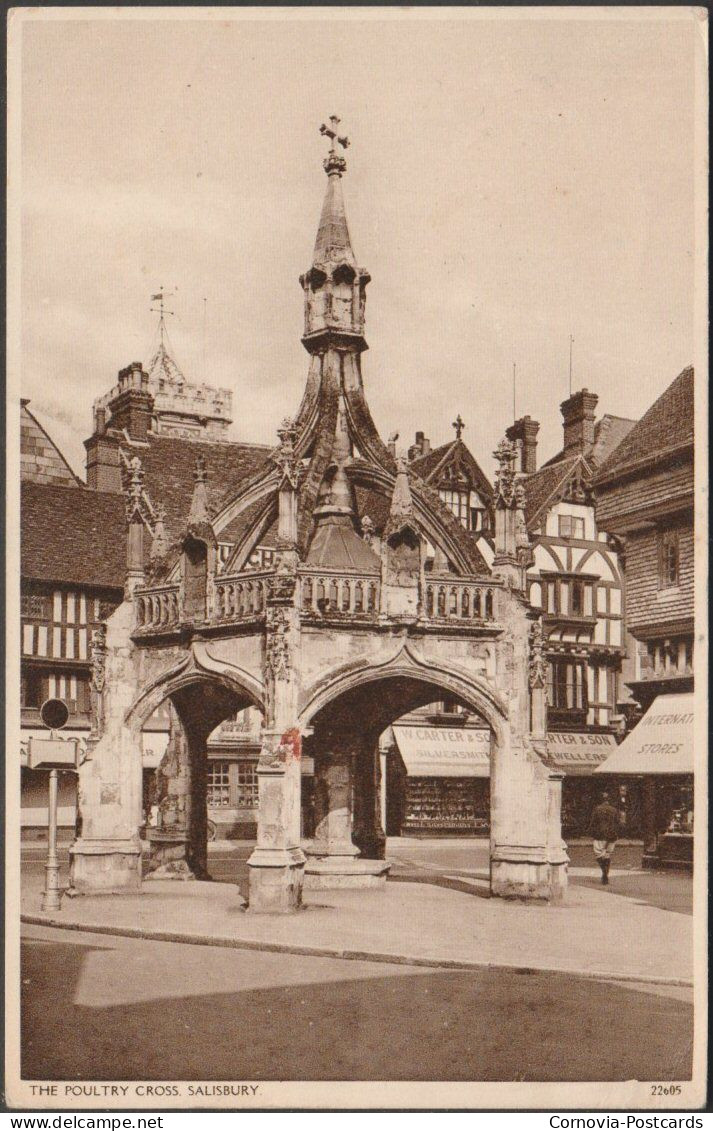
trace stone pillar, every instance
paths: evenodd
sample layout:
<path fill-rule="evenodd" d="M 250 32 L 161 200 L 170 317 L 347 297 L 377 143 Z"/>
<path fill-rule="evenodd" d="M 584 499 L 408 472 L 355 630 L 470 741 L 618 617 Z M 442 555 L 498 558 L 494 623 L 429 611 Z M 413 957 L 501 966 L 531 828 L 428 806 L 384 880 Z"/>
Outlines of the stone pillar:
<path fill-rule="evenodd" d="M 360 849 L 352 842 L 352 827 L 353 757 L 350 751 L 337 748 L 319 755 L 315 761 L 315 836 L 308 853 L 322 858 L 331 857 L 357 857 Z"/>
<path fill-rule="evenodd" d="M 504 589 L 500 595 L 500 619 L 506 631 L 497 645 L 497 680 L 508 701 L 508 719 L 496 726 L 491 742 L 491 893 L 500 897 L 552 901 L 560 901 L 566 888 L 568 856 L 561 835 L 561 796 L 562 776 L 548 764 L 544 689 L 546 668 L 542 627 L 539 621 L 532 625 L 525 601 L 515 591 Z"/>
<path fill-rule="evenodd" d="M 490 870 L 491 892 L 498 897 L 558 902 L 566 891 L 568 857 L 561 836 L 560 812 L 562 775 L 552 772 L 539 757 L 530 738 L 513 741 L 508 728 L 504 729 L 491 757 L 491 827 Z"/>
<path fill-rule="evenodd" d="M 249 859 L 249 911 L 255 913 L 282 913 L 296 911 L 301 903 L 305 857 L 300 845 L 302 735 L 297 725 L 297 690 L 294 657 L 299 650 L 300 624 L 296 600 L 297 553 L 289 548 L 278 553 L 275 574 L 268 597 L 266 610 L 264 675 L 265 691 L 265 724 L 257 770 L 259 795 L 256 847 Z"/>
<path fill-rule="evenodd" d="M 193 803 L 193 785 L 205 775 L 195 774 L 189 739 L 179 721 L 175 709 L 171 706 L 170 736 L 166 752 L 157 770 L 158 798 L 158 815 L 156 827 L 147 830 L 151 847 L 146 879 L 194 880 L 196 875 L 189 861 L 193 816 L 195 811 Z"/>
<path fill-rule="evenodd" d="M 77 893 L 136 891 L 141 886 L 141 846 L 139 828 L 142 822 L 142 763 L 140 730 L 126 727 L 125 715 L 134 700 L 138 686 L 131 635 L 134 625 L 134 602 L 126 600 L 118 607 L 107 622 L 105 642 L 93 657 L 93 735 L 87 757 L 79 769 L 78 802 L 81 815 L 81 834 L 70 847 L 70 887 Z"/>
<path fill-rule="evenodd" d="M 363 743 L 354 763 L 354 804 L 353 839 L 364 859 L 384 859 L 386 839 L 381 820 L 380 786 L 381 772 L 378 739 L 374 740 L 367 738 Z"/>

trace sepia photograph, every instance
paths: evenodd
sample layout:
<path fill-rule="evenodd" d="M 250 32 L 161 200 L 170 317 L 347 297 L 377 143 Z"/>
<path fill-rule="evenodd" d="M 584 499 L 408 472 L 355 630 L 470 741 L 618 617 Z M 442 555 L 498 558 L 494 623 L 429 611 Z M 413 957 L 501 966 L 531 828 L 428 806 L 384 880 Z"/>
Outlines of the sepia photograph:
<path fill-rule="evenodd" d="M 10 1110 L 695 1110 L 706 1104 L 707 952 L 707 10 L 693 7 L 35 7 L 8 12 L 8 243 L 6 431 L 6 1100 Z"/>

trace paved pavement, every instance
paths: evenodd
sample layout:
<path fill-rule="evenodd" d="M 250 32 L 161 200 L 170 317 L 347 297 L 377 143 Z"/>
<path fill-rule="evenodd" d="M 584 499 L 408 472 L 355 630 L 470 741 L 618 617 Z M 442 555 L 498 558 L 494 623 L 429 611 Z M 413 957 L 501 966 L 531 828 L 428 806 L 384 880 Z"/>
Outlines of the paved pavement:
<path fill-rule="evenodd" d="M 22 977 L 23 1028 L 22 1071 L 26 1079 L 157 1080 L 464 1080 L 469 1081 L 684 1080 L 691 1077 L 692 992 L 674 987 L 610 983 L 569 974 L 518 973 L 512 970 L 449 971 L 371 962 L 220 949 L 25 926 Z M 487 903 L 458 893 L 439 891 L 438 896 L 465 903 L 472 915 Z M 517 921 L 527 920 L 530 912 L 519 907 Z"/>
<path fill-rule="evenodd" d="M 391 879 L 454 886 L 458 878 L 467 885 L 483 888 L 488 876 L 488 841 L 481 838 L 446 838 L 440 839 L 390 838 L 387 844 L 387 856 L 392 865 Z M 661 909 L 691 914 L 693 885 L 690 874 L 675 871 L 655 872 L 641 869 L 642 846 L 636 843 L 620 843 L 616 849 L 607 894 L 622 895 Z M 216 881 L 237 884 L 243 897 L 247 898 L 248 874 L 247 860 L 253 848 L 253 842 L 220 841 L 209 844 L 211 877 Z M 601 888 L 599 868 L 594 863 L 590 842 L 574 842 L 568 846 L 570 859 L 569 879 L 572 886 Z M 41 844 L 26 841 L 23 845 L 23 871 L 30 875 L 43 876 L 43 860 L 46 850 Z M 66 867 L 68 858 L 66 845 L 60 849 Z M 477 879 L 485 882 L 476 886 Z"/>
<path fill-rule="evenodd" d="M 487 898 L 487 845 L 446 842 L 389 842 L 388 855 L 394 860 L 394 877 L 382 891 L 325 891 L 306 893 L 304 912 L 282 917 L 245 914 L 240 897 L 249 846 L 218 847 L 211 851 L 210 870 L 234 882 L 178 884 L 167 881 L 151 882 L 136 896 L 65 898 L 54 922 L 97 931 L 126 931 L 246 948 L 279 948 L 304 954 L 335 954 L 469 968 L 489 965 L 688 984 L 692 978 L 691 917 L 617 892 L 619 880 L 637 883 L 633 869 L 615 868 L 610 889 L 589 883 L 591 868 L 573 861 L 573 882 L 563 907 L 526 905 Z M 23 871 L 23 914 L 40 919 L 41 861 L 37 856 Z"/>

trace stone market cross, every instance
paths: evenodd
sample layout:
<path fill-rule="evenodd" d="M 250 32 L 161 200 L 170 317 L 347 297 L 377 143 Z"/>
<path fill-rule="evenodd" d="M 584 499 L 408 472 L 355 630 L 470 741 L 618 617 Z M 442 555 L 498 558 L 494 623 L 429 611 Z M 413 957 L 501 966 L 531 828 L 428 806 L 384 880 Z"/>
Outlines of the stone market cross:
<path fill-rule="evenodd" d="M 93 641 L 93 739 L 79 779 L 81 834 L 72 846 L 72 887 L 78 892 L 129 891 L 142 885 L 142 726 L 167 699 L 173 722 L 168 750 L 161 765 L 158 826 L 151 830 L 150 875 L 194 879 L 207 875 L 206 743 L 215 726 L 247 706 L 257 707 L 263 716 L 256 846 L 249 860 L 249 910 L 286 913 L 300 907 L 302 886 L 378 886 L 387 874 L 379 804 L 379 735 L 403 714 L 447 695 L 484 719 L 491 736 L 491 893 L 498 896 L 557 901 L 565 889 L 567 858 L 560 827 L 561 774 L 547 761 L 542 632 L 524 591 L 530 552 L 514 445 L 504 440 L 496 449 L 495 557 L 489 569 L 474 540 L 442 501 L 380 438 L 367 405 L 362 378 L 367 271 L 356 263 L 341 195 L 345 160 L 335 154 L 338 118 L 320 129 L 331 141 L 326 191 L 312 263 L 300 280 L 304 298 L 304 346 L 309 356 L 306 389 L 295 419 L 283 421 L 271 459 L 243 483 L 218 513 L 212 513 L 205 467 L 197 465 L 193 496 L 179 543 L 168 545 L 160 513 L 153 522 L 151 546 L 141 505 L 141 461 L 131 466 L 125 598 Z M 314 759 L 316 831 L 309 843 L 301 840 L 301 777 L 304 758 Z M 268 570 L 250 566 L 251 555 L 264 533 L 276 521 L 278 534 L 274 563 Z M 220 568 L 216 533 L 230 523 L 237 536 L 231 559 Z M 148 397 L 146 373 L 134 366 L 127 370 L 125 396 Z M 385 517 L 379 538 L 374 533 L 374 513 Z"/>

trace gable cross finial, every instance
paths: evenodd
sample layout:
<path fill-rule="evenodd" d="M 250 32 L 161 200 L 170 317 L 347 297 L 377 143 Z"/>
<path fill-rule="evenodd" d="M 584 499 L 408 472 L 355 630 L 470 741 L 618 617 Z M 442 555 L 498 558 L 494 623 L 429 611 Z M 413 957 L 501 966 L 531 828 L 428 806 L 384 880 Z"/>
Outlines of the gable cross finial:
<path fill-rule="evenodd" d="M 461 435 L 466 426 L 459 412 L 456 418 L 452 423 L 452 427 L 456 430 L 456 439 L 459 440 L 461 439 Z"/>

